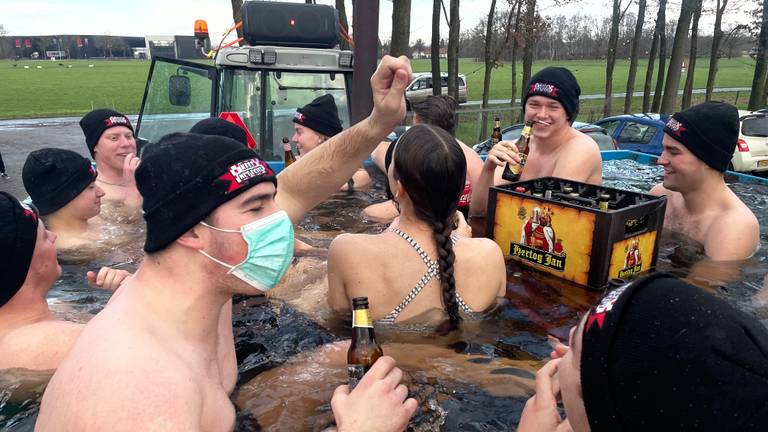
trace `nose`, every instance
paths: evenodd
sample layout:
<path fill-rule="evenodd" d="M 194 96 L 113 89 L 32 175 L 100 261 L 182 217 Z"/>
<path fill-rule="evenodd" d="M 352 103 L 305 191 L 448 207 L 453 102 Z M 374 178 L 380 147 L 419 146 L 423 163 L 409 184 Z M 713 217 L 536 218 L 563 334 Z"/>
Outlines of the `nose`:
<path fill-rule="evenodd" d="M 50 238 L 51 243 L 55 243 L 57 236 L 55 232 L 48 230 L 47 229 L 49 240 Z"/>
<path fill-rule="evenodd" d="M 663 166 L 669 164 L 669 159 L 668 161 L 666 151 L 662 151 L 662 153 L 661 154 L 657 160 L 657 165 L 661 165 Z"/>
<path fill-rule="evenodd" d="M 103 197 L 105 194 L 105 192 L 98 186 L 96 186 L 96 196 L 99 198 Z"/>
<path fill-rule="evenodd" d="M 294 143 L 298 143 L 298 134 L 296 133 L 294 133 L 291 138 L 291 141 Z"/>

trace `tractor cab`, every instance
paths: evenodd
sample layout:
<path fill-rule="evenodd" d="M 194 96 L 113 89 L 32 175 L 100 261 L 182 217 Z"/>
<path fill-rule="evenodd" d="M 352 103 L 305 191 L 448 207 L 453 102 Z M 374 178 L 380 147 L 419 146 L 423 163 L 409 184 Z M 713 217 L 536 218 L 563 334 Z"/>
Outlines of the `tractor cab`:
<path fill-rule="evenodd" d="M 291 3 L 259 2 L 244 2 L 241 14 L 245 45 L 216 50 L 215 60 L 189 61 L 157 57 L 152 60 L 136 131 L 139 140 L 149 147 L 164 135 L 174 132 L 187 132 L 197 122 L 208 117 L 219 116 L 244 126 L 249 133 L 249 143 L 277 172 L 284 167 L 282 138 L 293 136 L 293 120 L 296 109 L 325 94 L 333 95 L 343 127 L 349 128 L 353 53 L 337 48 L 339 31 L 337 11 L 332 6 Z M 195 36 L 207 35 L 196 25 Z"/>

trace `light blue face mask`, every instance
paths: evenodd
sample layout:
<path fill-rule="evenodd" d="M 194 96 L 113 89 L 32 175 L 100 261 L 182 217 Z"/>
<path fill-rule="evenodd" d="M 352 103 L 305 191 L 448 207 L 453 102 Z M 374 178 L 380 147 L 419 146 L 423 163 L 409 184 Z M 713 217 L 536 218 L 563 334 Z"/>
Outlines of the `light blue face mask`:
<path fill-rule="evenodd" d="M 240 233 L 248 245 L 248 253 L 242 262 L 233 266 L 212 257 L 202 250 L 199 252 L 210 259 L 230 269 L 228 273 L 236 277 L 261 291 L 266 292 L 275 287 L 287 271 L 293 257 L 294 247 L 294 236 L 293 225 L 286 211 L 280 211 L 271 215 L 245 225 L 238 230 L 223 229 L 211 226 L 203 222 L 199 222 L 204 226 L 222 232 Z"/>

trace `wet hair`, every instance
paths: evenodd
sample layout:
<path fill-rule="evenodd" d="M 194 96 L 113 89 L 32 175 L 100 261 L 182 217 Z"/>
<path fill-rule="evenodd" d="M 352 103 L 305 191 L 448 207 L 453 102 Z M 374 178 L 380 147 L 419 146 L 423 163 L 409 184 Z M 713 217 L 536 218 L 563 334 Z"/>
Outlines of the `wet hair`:
<path fill-rule="evenodd" d="M 393 173 L 396 180 L 400 181 L 414 205 L 417 217 L 429 223 L 433 231 L 433 236 L 437 245 L 441 287 L 444 306 L 453 327 L 457 327 L 461 320 L 456 294 L 454 271 L 454 262 L 455 258 L 451 234 L 459 197 L 463 193 L 466 177 L 466 160 L 463 152 L 456 140 L 446 131 L 438 127 L 423 124 L 412 127 L 398 139 L 393 156 L 394 169 Z"/>
<path fill-rule="evenodd" d="M 441 128 L 455 136 L 456 118 L 456 111 L 459 105 L 453 97 L 446 95 L 431 95 L 421 102 L 412 105 L 412 110 L 419 118 L 423 123 L 436 126 Z"/>

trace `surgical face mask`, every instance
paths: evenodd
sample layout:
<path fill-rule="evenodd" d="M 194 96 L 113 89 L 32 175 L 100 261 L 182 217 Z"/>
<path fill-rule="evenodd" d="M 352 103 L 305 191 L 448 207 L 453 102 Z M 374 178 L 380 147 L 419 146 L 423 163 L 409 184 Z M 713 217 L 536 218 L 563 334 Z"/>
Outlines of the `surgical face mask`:
<path fill-rule="evenodd" d="M 240 233 L 248 245 L 248 251 L 244 260 L 240 263 L 233 266 L 212 257 L 200 249 L 201 253 L 213 261 L 231 269 L 227 272 L 265 293 L 275 287 L 287 271 L 293 257 L 294 247 L 294 236 L 293 225 L 286 211 L 280 211 L 266 217 L 242 226 L 239 230 L 222 229 L 200 222 L 200 224 L 217 231 L 226 232 Z"/>

